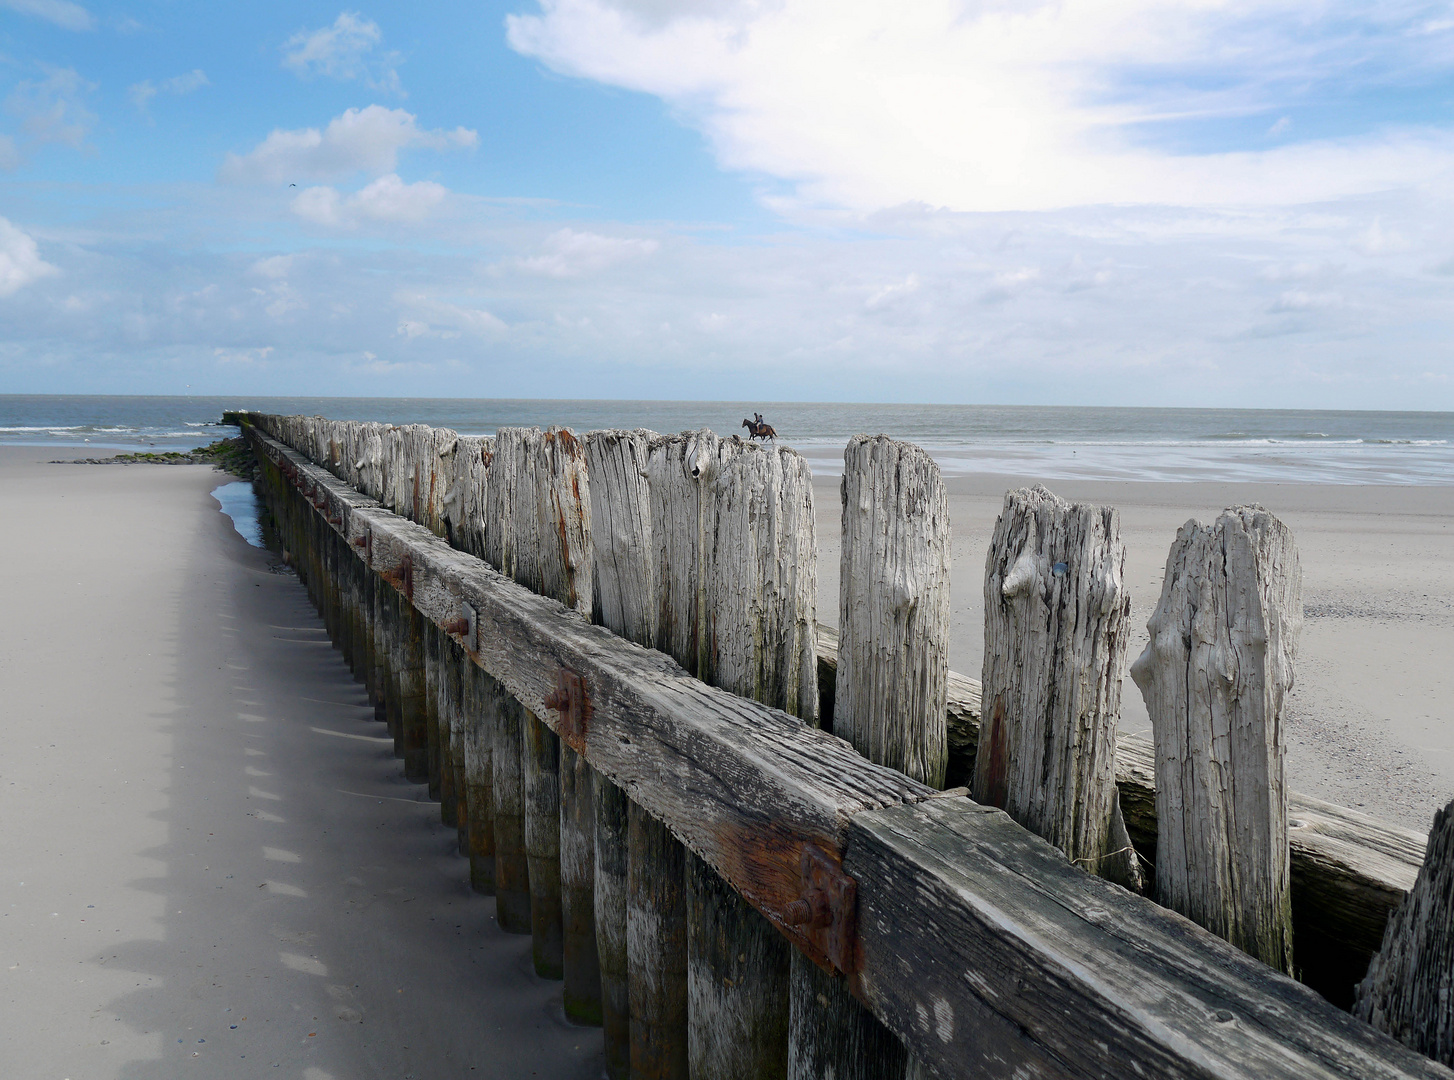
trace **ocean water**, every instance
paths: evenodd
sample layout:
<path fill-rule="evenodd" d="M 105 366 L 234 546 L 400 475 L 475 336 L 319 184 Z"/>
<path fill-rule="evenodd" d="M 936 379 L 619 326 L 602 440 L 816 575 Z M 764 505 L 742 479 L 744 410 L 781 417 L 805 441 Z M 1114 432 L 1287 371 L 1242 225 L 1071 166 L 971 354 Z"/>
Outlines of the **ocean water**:
<path fill-rule="evenodd" d="M 917 443 L 935 457 L 946 475 L 988 473 L 1048 479 L 1454 484 L 1454 413 L 941 405 L 366 398 L 34 396 L 0 395 L 0 443 L 80 447 L 96 451 L 194 448 L 236 432 L 217 423 L 226 408 L 451 427 L 463 434 L 491 434 L 500 426 L 560 424 L 582 432 L 600 428 L 645 428 L 665 432 L 709 427 L 722 435 L 747 434 L 741 420 L 760 410 L 786 443 L 803 452 L 816 474 L 839 474 L 845 442 L 856 432 L 885 433 Z"/>

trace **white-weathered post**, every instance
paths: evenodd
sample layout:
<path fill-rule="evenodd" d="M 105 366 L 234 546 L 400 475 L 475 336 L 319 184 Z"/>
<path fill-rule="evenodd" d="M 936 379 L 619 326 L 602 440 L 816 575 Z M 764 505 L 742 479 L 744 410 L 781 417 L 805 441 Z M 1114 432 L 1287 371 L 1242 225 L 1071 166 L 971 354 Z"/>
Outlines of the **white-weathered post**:
<path fill-rule="evenodd" d="M 1113 508 L 1065 502 L 1040 486 L 1007 492 L 986 562 L 982 725 L 971 793 L 977 801 L 1003 808 L 1024 826 L 1049 841 L 1085 870 L 1138 890 L 1142 884 L 1136 856 L 1124 826 L 1115 779 L 1116 734 L 1129 633 L 1130 595 L 1123 582 L 1125 548 L 1119 537 L 1119 517 Z"/>
<path fill-rule="evenodd" d="M 1191 520 L 1181 528 L 1169 554 L 1159 603 L 1148 622 L 1149 644 L 1130 670 L 1146 701 L 1156 746 L 1157 830 L 1156 899 L 1279 970 L 1291 971 L 1292 955 L 1287 799 L 1281 715 L 1285 697 L 1293 683 L 1293 666 L 1302 619 L 1300 561 L 1290 529 L 1262 507 L 1243 506 L 1225 511 L 1211 527 Z"/>

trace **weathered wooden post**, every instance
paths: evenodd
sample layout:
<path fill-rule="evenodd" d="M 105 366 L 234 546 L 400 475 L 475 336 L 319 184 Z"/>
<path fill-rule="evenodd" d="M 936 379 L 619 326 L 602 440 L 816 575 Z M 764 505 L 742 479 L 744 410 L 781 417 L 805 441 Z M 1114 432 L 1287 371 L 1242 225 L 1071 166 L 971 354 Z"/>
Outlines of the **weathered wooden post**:
<path fill-rule="evenodd" d="M 593 594 L 590 537 L 590 497 L 583 446 L 568 429 L 504 429 L 497 435 L 489 489 L 492 501 L 498 493 L 503 513 L 492 518 L 491 531 L 509 532 L 498 548 L 501 570 L 535 591 L 588 614 Z M 529 879 L 537 972 L 550 978 L 563 976 L 563 919 L 560 872 L 560 831 L 562 827 L 559 739 L 532 714 L 521 709 L 525 847 L 530 863 Z M 579 808 L 571 806 L 564 816 L 567 821 L 586 820 Z M 593 926 L 588 944 L 594 945 Z"/>
<path fill-rule="evenodd" d="M 520 712 L 521 720 L 524 841 L 528 864 L 534 968 L 542 978 L 561 979 L 564 973 L 562 952 L 563 922 L 561 890 L 561 796 L 560 739 L 530 711 L 522 708 Z"/>
<path fill-rule="evenodd" d="M 496 894 L 496 835 L 494 813 L 493 777 L 494 725 L 487 703 L 489 676 L 471 663 L 466 670 L 466 703 L 461 724 L 463 768 L 462 785 L 464 814 L 461 821 L 461 834 L 470 863 L 471 887 L 486 896 Z"/>
<path fill-rule="evenodd" d="M 1290 530 L 1264 508 L 1247 506 L 1227 510 L 1210 527 L 1191 520 L 1180 529 L 1168 557 L 1160 600 L 1147 625 L 1151 641 L 1130 670 L 1146 701 L 1156 745 L 1157 832 L 1156 899 L 1281 971 L 1292 970 L 1287 797 L 1280 714 L 1293 682 L 1293 665 L 1302 619 L 1300 562 Z"/>
<path fill-rule="evenodd" d="M 597 773 L 593 779 L 595 841 L 594 858 L 594 911 L 600 975 L 605 1064 L 608 1080 L 622 1080 L 629 1075 L 631 1034 L 628 962 L 629 822 L 628 800 L 622 790 Z"/>
<path fill-rule="evenodd" d="M 1454 800 L 1435 814 L 1423 864 L 1414 887 L 1388 922 L 1382 947 L 1356 991 L 1353 1013 L 1416 1051 L 1447 1065 L 1454 1066 Z"/>
<path fill-rule="evenodd" d="M 785 710 L 815 725 L 818 705 L 815 629 L 817 580 L 811 472 L 799 454 L 785 447 L 758 447 L 731 440 L 713 446 L 698 437 L 699 527 L 684 537 L 672 557 L 686 560 L 696 547 L 704 558 L 698 568 L 699 677 L 711 684 Z M 689 1037 L 690 1072 L 694 1080 L 731 1080 L 740 1076 L 785 1077 L 788 1070 L 789 978 L 792 948 L 777 930 L 703 861 L 687 854 Z"/>
<path fill-rule="evenodd" d="M 635 803 L 628 800 L 628 958 L 630 1011 L 630 1076 L 635 1080 L 684 1080 L 689 1076 L 687 1034 L 688 1009 L 685 880 L 686 849 L 670 833 L 668 829 Z"/>
<path fill-rule="evenodd" d="M 838 661 L 834 693 L 833 730 L 865 756 L 936 787 L 942 786 L 947 759 L 946 712 L 950 602 L 949 553 L 950 531 L 947 498 L 937 464 L 919 447 L 882 436 L 859 435 L 846 445 L 842 491 Z M 844 978 L 822 970 L 795 950 L 792 959 L 790 1077 L 801 1080 L 831 1075 L 842 1079 L 903 1076 L 910 1060 L 903 1044 L 849 994 Z"/>
<path fill-rule="evenodd" d="M 503 931 L 515 933 L 531 933 L 531 896 L 524 826 L 524 797 L 522 785 L 522 707 L 507 695 L 496 680 L 482 674 L 485 690 L 477 705 L 481 719 L 491 727 L 493 826 L 495 849 L 495 889 L 497 921 Z"/>
<path fill-rule="evenodd" d="M 971 792 L 976 801 L 1004 808 L 1013 818 L 1063 851 L 1077 866 L 1136 890 L 1142 886 L 1137 859 L 1123 822 L 1115 779 L 1116 734 L 1129 631 L 1130 595 L 1123 582 L 1125 553 L 1114 508 L 1068 503 L 1039 486 L 1007 493 L 986 561 L 983 720 Z"/>
<path fill-rule="evenodd" d="M 574 1022 L 598 1026 L 602 1024 L 602 990 L 595 918 L 595 818 L 592 770 L 581 755 L 562 741 L 560 747 L 560 865 L 563 935 L 562 941 L 563 1003 L 566 1016 Z"/>
<path fill-rule="evenodd" d="M 593 620 L 639 644 L 652 648 L 656 638 L 657 599 L 654 549 L 651 540 L 651 507 L 647 476 L 651 431 L 593 431 L 586 436 L 586 459 L 591 482 L 592 543 L 595 596 Z M 625 793 L 592 769 L 594 831 L 594 872 L 593 897 L 606 1071 L 611 1080 L 622 1080 L 629 1075 L 631 1059 L 630 997 L 628 967 L 628 808 Z"/>

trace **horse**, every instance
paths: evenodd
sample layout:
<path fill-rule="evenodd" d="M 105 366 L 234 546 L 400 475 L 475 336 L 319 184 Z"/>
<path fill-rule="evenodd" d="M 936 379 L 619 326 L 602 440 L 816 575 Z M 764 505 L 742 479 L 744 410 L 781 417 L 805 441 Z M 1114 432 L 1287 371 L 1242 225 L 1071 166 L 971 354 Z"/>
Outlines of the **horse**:
<path fill-rule="evenodd" d="M 755 414 L 760 418 L 756 421 L 744 419 L 741 425 L 749 430 L 749 438 L 767 439 L 771 438 L 775 440 L 776 434 L 775 429 L 770 425 L 761 421 L 760 414 Z"/>

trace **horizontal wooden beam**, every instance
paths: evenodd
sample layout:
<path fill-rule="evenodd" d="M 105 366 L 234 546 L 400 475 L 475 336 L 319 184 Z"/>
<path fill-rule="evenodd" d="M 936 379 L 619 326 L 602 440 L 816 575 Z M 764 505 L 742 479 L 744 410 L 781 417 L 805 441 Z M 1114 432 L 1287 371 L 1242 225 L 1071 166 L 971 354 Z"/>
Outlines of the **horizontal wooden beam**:
<path fill-rule="evenodd" d="M 1353 989 L 1381 944 L 1387 919 L 1413 885 L 1424 856 L 1428 834 L 1388 823 L 1350 809 L 1292 791 L 1289 795 L 1289 837 L 1296 964 L 1302 980 L 1339 1005 L 1351 1005 Z M 1154 862 L 1157 837 L 1154 746 L 1150 738 L 1122 733 L 1118 740 L 1117 777 L 1124 820 L 1140 854 Z M 965 783 L 963 771 L 971 765 L 979 737 L 981 688 L 979 681 L 951 671 L 948 708 L 951 784 Z M 818 624 L 820 695 L 831 701 L 836 666 L 837 634 L 833 628 Z"/>
<path fill-rule="evenodd" d="M 1160 1076 L 1308 1080 L 1340 1078 L 1447 1077 L 1454 1073 L 1388 1039 L 1311 991 L 1168 910 L 1071 866 L 1058 851 L 998 811 L 961 799 L 939 799 L 854 816 L 844 868 L 857 881 L 862 959 L 859 992 L 875 1013 L 919 1055 L 946 1075 L 983 1078 Z"/>
<path fill-rule="evenodd" d="M 544 706 L 563 667 L 583 677 L 589 702 L 584 733 L 565 731 L 590 761 L 711 865 L 809 955 L 823 962 L 824 952 L 785 921 L 785 909 L 800 893 L 803 849 L 811 843 L 838 859 L 857 884 L 856 949 L 849 963 L 856 992 L 934 1074 L 946 1077 L 1340 1077 L 1454 1079 L 1454 1073 L 1410 1051 L 1176 915 L 1071 866 L 1059 853 L 1000 813 L 929 789 L 861 758 L 844 743 L 778 711 L 715 689 L 687 676 L 674 662 L 589 624 L 577 613 L 517 585 L 418 526 L 392 514 L 254 428 L 247 428 L 260 455 L 306 494 L 318 514 L 356 553 L 441 628 L 474 611 L 469 655 L 525 705 L 559 730 L 558 717 Z"/>

